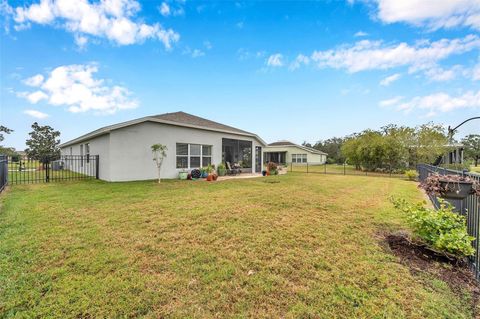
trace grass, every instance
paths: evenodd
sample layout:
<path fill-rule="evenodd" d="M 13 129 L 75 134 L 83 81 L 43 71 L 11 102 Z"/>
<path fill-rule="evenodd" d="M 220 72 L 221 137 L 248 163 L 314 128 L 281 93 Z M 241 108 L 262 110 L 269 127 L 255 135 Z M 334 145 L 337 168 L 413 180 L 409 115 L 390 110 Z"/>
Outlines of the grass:
<path fill-rule="evenodd" d="M 289 173 L 285 176 L 217 182 L 164 181 L 160 186 L 154 182 L 110 183 L 87 181 L 14 186 L 1 197 L 0 230 L 0 317 L 165 317 L 182 318 L 207 317 L 240 318 L 252 317 L 263 318 L 470 318 L 469 296 L 452 292 L 445 282 L 427 275 L 414 275 L 383 247 L 381 233 L 405 228 L 404 217 L 392 208 L 387 199 L 392 194 L 411 199 L 420 199 L 415 183 L 397 179 L 351 176 Z"/>

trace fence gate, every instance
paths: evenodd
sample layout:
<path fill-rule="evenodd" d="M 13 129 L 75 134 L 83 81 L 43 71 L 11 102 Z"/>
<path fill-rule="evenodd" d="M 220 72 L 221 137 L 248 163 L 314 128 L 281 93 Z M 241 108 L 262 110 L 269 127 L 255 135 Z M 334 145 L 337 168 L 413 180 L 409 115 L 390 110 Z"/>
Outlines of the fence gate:
<path fill-rule="evenodd" d="M 62 155 L 56 160 L 45 162 L 23 156 L 0 156 L 0 190 L 2 187 L 2 178 L 5 177 L 5 182 L 11 185 L 18 184 L 41 183 L 45 183 L 66 180 L 95 179 L 99 178 L 99 155 Z"/>

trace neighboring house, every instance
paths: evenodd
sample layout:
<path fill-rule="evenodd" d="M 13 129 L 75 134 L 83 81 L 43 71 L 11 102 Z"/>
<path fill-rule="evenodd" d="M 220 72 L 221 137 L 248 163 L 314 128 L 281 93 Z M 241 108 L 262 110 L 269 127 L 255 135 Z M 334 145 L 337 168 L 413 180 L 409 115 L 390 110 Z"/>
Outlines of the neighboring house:
<path fill-rule="evenodd" d="M 280 141 L 269 144 L 264 149 L 264 162 L 273 162 L 281 164 L 294 163 L 311 163 L 322 164 L 326 162 L 328 154 L 324 152 L 308 147 L 300 145 L 284 140 L 285 141 Z"/>
<path fill-rule="evenodd" d="M 441 164 L 463 164 L 464 160 L 464 145 L 463 145 L 459 143 L 453 143 L 448 145 L 449 150 L 447 154 L 443 155 L 442 162 Z"/>
<path fill-rule="evenodd" d="M 262 172 L 262 148 L 267 144 L 255 134 L 182 112 L 175 112 L 141 118 L 101 128 L 60 145 L 62 155 L 80 155 L 87 158 L 91 155 L 99 155 L 99 178 L 108 181 L 125 181 L 155 179 L 157 175 L 157 171 L 151 151 L 151 145 L 159 143 L 167 146 L 167 156 L 162 164 L 161 174 L 163 178 L 177 178 L 180 171 L 207 166 L 209 164 L 217 165 L 225 162 L 238 163 L 242 168 L 242 172 Z"/>

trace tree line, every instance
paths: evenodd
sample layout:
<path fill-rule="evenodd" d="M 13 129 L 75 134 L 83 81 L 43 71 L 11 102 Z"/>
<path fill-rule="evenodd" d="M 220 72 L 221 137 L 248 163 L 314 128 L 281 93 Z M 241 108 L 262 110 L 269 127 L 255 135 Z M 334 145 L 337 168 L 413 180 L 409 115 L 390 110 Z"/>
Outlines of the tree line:
<path fill-rule="evenodd" d="M 419 163 L 435 163 L 439 156 L 445 155 L 452 147 L 450 143 L 446 129 L 440 125 L 429 123 L 415 127 L 401 126 L 391 124 L 383 127 L 378 130 L 369 129 L 343 137 L 335 137 L 318 141 L 313 145 L 304 141 L 303 145 L 328 153 L 327 162 L 340 164 L 347 163 L 354 166 L 358 169 L 372 170 L 379 169 L 404 169 L 410 167 L 414 167 Z M 460 141 L 464 146 L 464 160 L 473 162 L 477 166 L 480 161 L 480 135 L 472 134 L 465 137 Z"/>

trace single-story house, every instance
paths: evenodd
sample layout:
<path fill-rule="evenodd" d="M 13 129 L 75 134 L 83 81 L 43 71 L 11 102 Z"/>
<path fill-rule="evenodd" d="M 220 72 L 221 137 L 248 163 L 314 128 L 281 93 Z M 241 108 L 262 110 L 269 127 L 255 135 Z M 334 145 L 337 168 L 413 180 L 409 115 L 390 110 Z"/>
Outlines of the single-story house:
<path fill-rule="evenodd" d="M 152 144 L 162 144 L 167 146 L 168 150 L 161 169 L 162 178 L 177 178 L 180 171 L 187 171 L 212 164 L 216 165 L 227 162 L 239 164 L 242 168 L 242 172 L 262 172 L 262 148 L 267 145 L 260 137 L 255 134 L 189 114 L 182 112 L 175 112 L 141 118 L 101 128 L 67 142 L 60 145 L 62 155 L 80 155 L 88 158 L 92 155 L 99 155 L 99 178 L 108 181 L 126 181 L 155 179 L 157 175 L 157 170 L 151 150 Z"/>
<path fill-rule="evenodd" d="M 274 162 L 279 164 L 296 163 L 309 163 L 322 164 L 326 163 L 327 157 L 327 153 L 317 150 L 313 148 L 300 145 L 291 142 L 284 140 L 268 144 L 268 146 L 264 148 L 264 162 Z"/>

